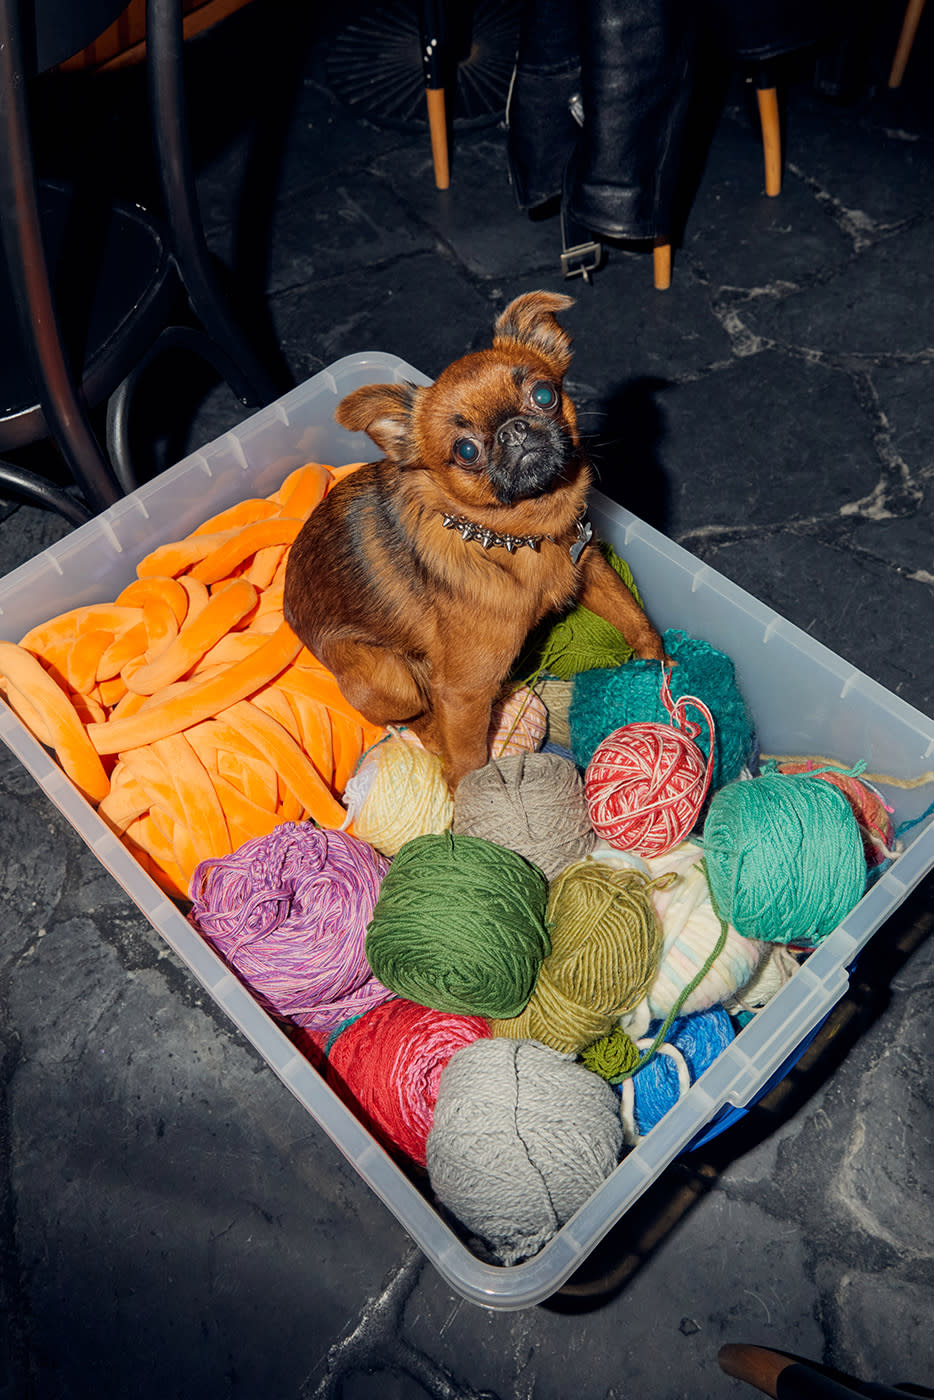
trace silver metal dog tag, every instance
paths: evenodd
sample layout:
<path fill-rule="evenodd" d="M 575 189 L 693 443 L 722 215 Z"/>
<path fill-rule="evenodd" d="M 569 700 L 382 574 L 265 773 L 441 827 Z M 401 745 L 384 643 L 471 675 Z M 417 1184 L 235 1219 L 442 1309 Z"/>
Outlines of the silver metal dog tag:
<path fill-rule="evenodd" d="M 584 550 L 593 537 L 593 528 L 589 520 L 583 519 L 577 522 L 577 538 L 571 546 L 569 551 L 572 562 L 576 564 L 579 560 Z"/>

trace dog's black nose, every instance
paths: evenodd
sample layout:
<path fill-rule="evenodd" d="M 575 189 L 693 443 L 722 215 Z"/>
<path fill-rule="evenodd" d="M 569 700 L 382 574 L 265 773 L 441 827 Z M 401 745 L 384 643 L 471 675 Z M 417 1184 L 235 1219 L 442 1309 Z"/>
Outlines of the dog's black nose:
<path fill-rule="evenodd" d="M 524 443 L 529 433 L 529 426 L 527 420 L 521 417 L 516 417 L 509 420 L 500 427 L 496 434 L 497 442 L 503 447 L 518 447 Z"/>

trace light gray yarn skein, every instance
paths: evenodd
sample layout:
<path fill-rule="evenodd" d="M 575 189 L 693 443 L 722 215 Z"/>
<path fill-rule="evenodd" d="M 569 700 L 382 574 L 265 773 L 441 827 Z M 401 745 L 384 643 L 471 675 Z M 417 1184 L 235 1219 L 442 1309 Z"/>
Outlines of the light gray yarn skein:
<path fill-rule="evenodd" d="M 540 868 L 550 881 L 571 862 L 584 858 L 596 843 L 596 834 L 588 818 L 582 780 L 574 763 L 558 754 L 536 752 L 511 755 L 492 761 L 465 776 L 457 788 L 454 807 L 453 832 L 480 837 L 516 852 Z"/>
<path fill-rule="evenodd" d="M 532 1040 L 481 1039 L 456 1051 L 442 1072 L 426 1151 L 430 1183 L 438 1200 L 480 1241 L 482 1254 L 500 1264 L 516 1264 L 538 1252 L 586 1201 L 617 1165 L 624 1142 L 616 1095 L 607 1083 L 573 1059 Z"/>

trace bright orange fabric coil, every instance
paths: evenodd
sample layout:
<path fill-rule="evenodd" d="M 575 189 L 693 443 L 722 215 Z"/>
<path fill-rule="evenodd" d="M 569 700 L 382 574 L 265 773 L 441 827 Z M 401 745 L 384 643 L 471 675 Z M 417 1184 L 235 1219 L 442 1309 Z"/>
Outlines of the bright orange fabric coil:
<path fill-rule="evenodd" d="M 186 538 L 155 548 L 137 567 L 137 578 L 110 604 L 94 604 L 70 610 L 32 629 L 18 644 L 0 641 L 0 687 L 10 706 L 40 742 L 52 749 L 66 774 L 166 892 L 184 900 L 198 861 L 229 854 L 245 841 L 286 822 L 310 818 L 323 827 L 340 827 L 347 818 L 339 799 L 363 752 L 383 735 L 344 700 L 335 680 L 300 643 L 282 616 L 282 592 L 289 547 L 308 514 L 352 467 L 332 469 L 312 462 L 292 472 L 273 496 L 245 500 L 204 522 Z"/>

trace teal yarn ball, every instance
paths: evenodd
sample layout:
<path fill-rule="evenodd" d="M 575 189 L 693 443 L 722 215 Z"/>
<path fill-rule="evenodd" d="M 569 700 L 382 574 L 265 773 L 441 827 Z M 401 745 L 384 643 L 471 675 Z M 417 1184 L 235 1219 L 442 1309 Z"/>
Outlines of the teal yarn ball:
<path fill-rule="evenodd" d="M 386 987 L 409 1000 L 437 1011 L 494 1017 L 513 1017 L 525 1007 L 551 943 L 545 923 L 547 881 L 541 870 L 517 853 L 483 838 L 446 832 L 418 837 L 402 846 L 384 877 L 366 934 L 365 953 L 374 975 Z"/>
<path fill-rule="evenodd" d="M 853 811 L 840 789 L 809 773 L 793 775 L 769 772 L 753 779 L 731 783 L 714 795 L 703 829 L 704 855 L 712 898 L 719 915 L 743 935 L 775 943 L 814 946 L 823 940 L 856 904 L 865 890 L 867 871 L 861 834 Z"/>
<path fill-rule="evenodd" d="M 605 1081 L 573 1059 L 532 1040 L 482 1039 L 457 1050 L 441 1072 L 426 1152 L 430 1183 L 437 1201 L 473 1235 L 477 1252 L 499 1264 L 514 1265 L 537 1253 L 588 1199 L 617 1166 L 624 1140 L 616 1093 Z"/>
<path fill-rule="evenodd" d="M 736 778 L 753 757 L 755 749 L 754 725 L 739 688 L 732 660 L 722 651 L 675 628 L 662 633 L 666 654 L 678 663 L 670 672 L 671 699 L 693 694 L 707 705 L 716 725 L 715 753 L 711 785 L 713 791 Z M 653 660 L 633 659 L 616 668 L 585 671 L 574 678 L 569 715 L 571 746 L 577 764 L 585 769 L 599 744 L 617 729 L 634 722 L 671 722 L 661 698 L 662 664 Z M 700 731 L 695 740 L 706 760 L 709 753 L 709 732 L 699 712 L 688 706 L 688 719 L 699 723 Z"/>

